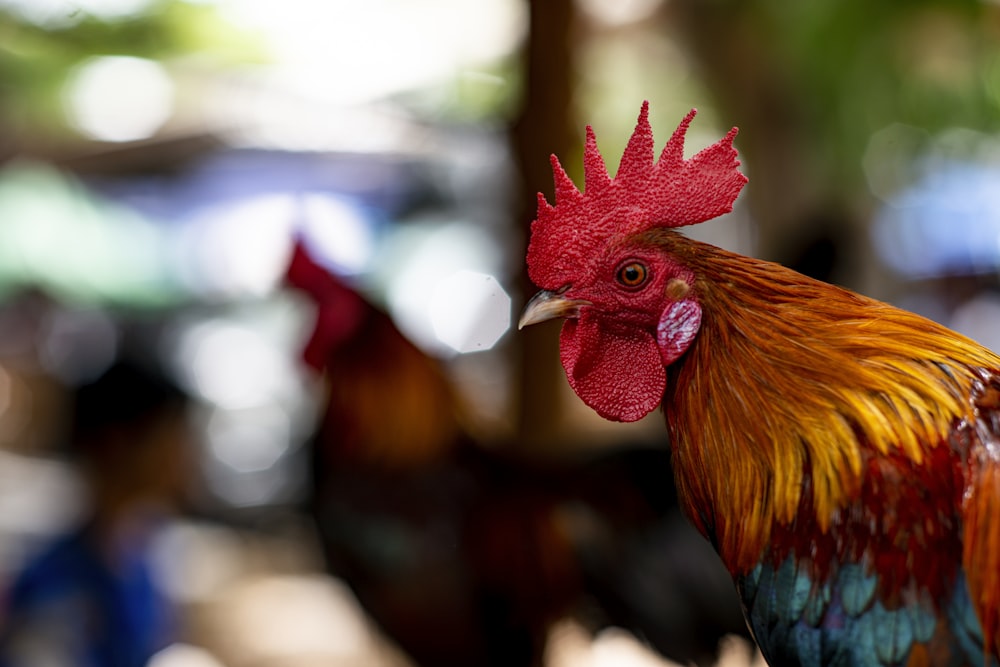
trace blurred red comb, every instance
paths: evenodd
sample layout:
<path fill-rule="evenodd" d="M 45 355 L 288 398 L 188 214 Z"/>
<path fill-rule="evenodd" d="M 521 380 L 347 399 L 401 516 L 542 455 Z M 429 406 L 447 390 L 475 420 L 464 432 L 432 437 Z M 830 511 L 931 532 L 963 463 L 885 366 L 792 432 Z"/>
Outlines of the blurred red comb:
<path fill-rule="evenodd" d="M 314 330 L 303 351 L 303 358 L 308 365 L 317 370 L 322 370 L 334 349 L 351 336 L 363 320 L 368 306 L 358 294 L 312 258 L 301 239 L 297 238 L 286 274 L 286 282 L 308 294 L 317 306 L 317 318 Z"/>

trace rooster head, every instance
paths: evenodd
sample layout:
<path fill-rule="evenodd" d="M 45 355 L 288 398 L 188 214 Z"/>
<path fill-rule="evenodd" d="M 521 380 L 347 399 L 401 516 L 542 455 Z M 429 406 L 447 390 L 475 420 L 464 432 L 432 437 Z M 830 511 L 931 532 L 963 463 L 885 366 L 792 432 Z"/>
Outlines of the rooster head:
<path fill-rule="evenodd" d="M 682 261 L 648 238 L 658 230 L 698 223 L 730 211 L 747 178 L 740 172 L 734 142 L 736 127 L 717 143 L 684 160 L 684 136 L 697 111 L 689 112 L 664 147 L 658 160 L 654 160 L 654 140 L 648 117 L 648 103 L 643 103 L 635 130 L 624 150 L 616 176 L 609 176 L 592 130 L 588 125 L 584 155 L 585 188 L 580 192 L 553 155 L 555 206 L 539 193 L 537 219 L 532 223 L 527 258 L 529 277 L 542 289 L 525 307 L 519 327 L 559 317 L 566 318 L 561 334 L 561 360 L 572 388 L 585 403 L 606 419 L 635 422 L 660 404 L 666 385 L 666 367 L 682 356 L 698 333 L 702 316 L 693 274 Z"/>

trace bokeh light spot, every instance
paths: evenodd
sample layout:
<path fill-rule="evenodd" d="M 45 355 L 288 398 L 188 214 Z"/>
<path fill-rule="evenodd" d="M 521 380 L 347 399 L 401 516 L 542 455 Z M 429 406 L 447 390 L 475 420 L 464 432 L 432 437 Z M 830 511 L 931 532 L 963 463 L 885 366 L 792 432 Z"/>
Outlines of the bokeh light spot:
<path fill-rule="evenodd" d="M 285 455 L 291 445 L 291 426 L 288 413 L 276 406 L 243 411 L 217 411 L 209 422 L 206 436 L 211 453 L 221 462 L 238 472 L 253 472 L 269 469 Z"/>
<path fill-rule="evenodd" d="M 223 667 L 222 663 L 206 650 L 189 644 L 175 643 L 170 645 L 153 655 L 146 667 Z"/>
<path fill-rule="evenodd" d="M 289 371 L 280 351 L 254 331 L 244 326 L 216 321 L 210 321 L 194 326 L 183 334 L 178 356 L 182 360 L 181 369 L 189 383 L 202 398 L 223 408 L 231 410 L 256 407 L 267 403 L 280 385 L 288 380 Z"/>
<path fill-rule="evenodd" d="M 434 291 L 430 304 L 431 323 L 438 338 L 457 352 L 464 353 L 487 350 L 493 347 L 510 327 L 510 317 L 511 299 L 496 279 L 490 275 L 466 270 L 455 273 L 438 283 Z"/>
<path fill-rule="evenodd" d="M 66 109 L 71 121 L 81 132 L 94 139 L 111 142 L 123 142 L 141 140 L 153 136 L 170 117 L 173 111 L 174 87 L 172 80 L 162 66 L 151 60 L 128 56 L 102 56 L 87 60 L 71 73 L 64 92 Z"/>

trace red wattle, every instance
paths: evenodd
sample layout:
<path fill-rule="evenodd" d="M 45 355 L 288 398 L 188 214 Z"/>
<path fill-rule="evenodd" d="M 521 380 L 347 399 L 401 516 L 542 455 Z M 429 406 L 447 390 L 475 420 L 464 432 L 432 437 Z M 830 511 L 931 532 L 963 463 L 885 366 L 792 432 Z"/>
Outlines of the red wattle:
<path fill-rule="evenodd" d="M 625 329 L 614 326 L 614 322 L 601 322 L 599 316 L 583 312 L 580 318 L 566 321 L 561 332 L 560 356 L 570 384 L 581 399 L 601 416 L 609 420 L 631 422 L 646 416 L 660 404 L 666 384 L 666 375 L 657 343 L 651 334 L 640 329 Z"/>

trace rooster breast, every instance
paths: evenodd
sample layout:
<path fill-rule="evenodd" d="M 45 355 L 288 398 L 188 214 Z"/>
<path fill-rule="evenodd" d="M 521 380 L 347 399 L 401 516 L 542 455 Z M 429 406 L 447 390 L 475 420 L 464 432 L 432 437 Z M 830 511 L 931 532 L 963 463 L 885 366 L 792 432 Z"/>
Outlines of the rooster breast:
<path fill-rule="evenodd" d="M 1000 377 L 986 372 L 973 394 L 975 420 L 957 423 L 945 442 L 928 449 L 926 460 L 919 466 L 903 457 L 866 454 L 866 474 L 856 502 L 836 514 L 827 532 L 818 529 L 810 512 L 802 511 L 790 525 L 776 528 L 764 560 L 736 581 L 753 632 L 769 664 L 810 666 L 996 665 L 997 600 L 1000 595 L 1000 512 L 1000 467 L 996 458 L 1000 436 Z M 802 505 L 810 505 L 810 479 L 806 476 Z"/>

